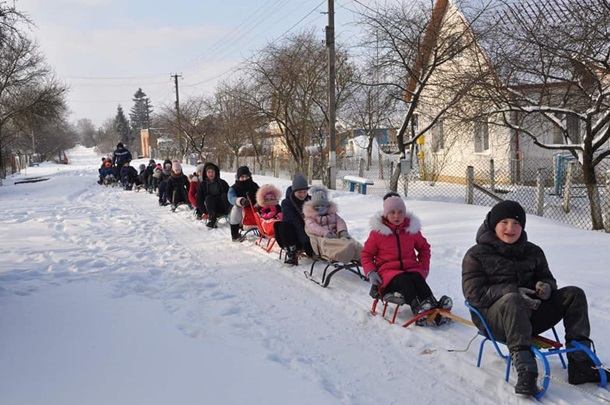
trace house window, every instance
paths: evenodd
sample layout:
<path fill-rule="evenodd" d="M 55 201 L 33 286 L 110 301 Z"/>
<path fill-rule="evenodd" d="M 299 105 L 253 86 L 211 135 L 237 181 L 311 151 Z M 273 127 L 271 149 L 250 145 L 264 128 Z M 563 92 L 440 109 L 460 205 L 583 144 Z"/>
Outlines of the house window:
<path fill-rule="evenodd" d="M 444 149 L 444 136 L 443 123 L 442 119 L 439 119 L 436 124 L 432 127 L 431 132 L 432 137 L 431 144 L 431 148 L 433 152 L 438 152 Z"/>
<path fill-rule="evenodd" d="M 489 126 L 487 121 L 482 122 L 476 122 L 474 128 L 474 136 L 475 152 L 480 153 L 485 152 L 489 150 Z"/>

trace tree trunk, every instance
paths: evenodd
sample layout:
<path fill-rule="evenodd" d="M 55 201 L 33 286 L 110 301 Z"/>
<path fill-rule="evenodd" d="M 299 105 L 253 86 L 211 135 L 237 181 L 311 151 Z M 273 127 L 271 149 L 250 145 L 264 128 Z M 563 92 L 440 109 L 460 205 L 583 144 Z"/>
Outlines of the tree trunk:
<path fill-rule="evenodd" d="M 400 175 L 401 171 L 400 164 L 400 159 L 395 166 L 391 175 L 390 182 L 390 190 L 394 192 L 397 192 L 398 186 L 398 182 Z"/>
<path fill-rule="evenodd" d="M 592 230 L 600 230 L 604 229 L 600 198 L 597 187 L 597 181 L 595 175 L 595 167 L 589 162 L 585 161 L 582 167 L 584 180 L 590 205 L 592 225 Z"/>

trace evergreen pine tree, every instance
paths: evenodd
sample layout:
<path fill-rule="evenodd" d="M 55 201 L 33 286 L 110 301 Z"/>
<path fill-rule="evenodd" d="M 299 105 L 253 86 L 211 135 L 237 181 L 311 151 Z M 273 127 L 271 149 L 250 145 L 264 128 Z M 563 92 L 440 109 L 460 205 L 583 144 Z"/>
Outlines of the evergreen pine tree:
<path fill-rule="evenodd" d="M 139 87 L 134 96 L 133 100 L 134 104 L 130 111 L 130 118 L 131 124 L 135 134 L 139 134 L 141 129 L 151 128 L 151 115 L 153 111 L 149 98 L 145 96 L 147 95 Z"/>
<path fill-rule="evenodd" d="M 119 104 L 117 108 L 117 113 L 114 122 L 114 128 L 119 136 L 120 140 L 125 146 L 132 145 L 133 140 L 132 131 L 129 122 L 126 118 L 122 108 Z"/>

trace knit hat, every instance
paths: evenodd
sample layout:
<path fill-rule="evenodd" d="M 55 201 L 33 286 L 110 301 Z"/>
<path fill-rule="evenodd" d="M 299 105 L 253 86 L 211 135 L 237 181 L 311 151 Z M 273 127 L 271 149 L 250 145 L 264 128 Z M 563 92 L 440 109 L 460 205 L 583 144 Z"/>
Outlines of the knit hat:
<path fill-rule="evenodd" d="M 152 165 L 156 164 L 155 160 L 154 159 L 150 159 L 149 161 L 149 165 L 151 165 L 152 163 Z"/>
<path fill-rule="evenodd" d="M 294 176 L 292 183 L 292 190 L 293 192 L 301 190 L 308 190 L 309 188 L 307 181 L 303 174 L 297 172 Z"/>
<path fill-rule="evenodd" d="M 314 186 L 310 188 L 311 202 L 313 207 L 324 206 L 329 206 L 330 204 L 328 200 L 327 191 L 326 187 L 318 186 Z"/>
<path fill-rule="evenodd" d="M 236 179 L 238 179 L 242 176 L 246 175 L 250 177 L 252 176 L 252 175 L 248 166 L 242 166 L 238 168 L 236 174 Z"/>
<path fill-rule="evenodd" d="M 119 142 L 117 145 L 117 149 L 124 148 L 124 146 L 122 142 Z"/>
<path fill-rule="evenodd" d="M 173 160 L 172 163 L 172 171 L 177 173 L 182 171 L 182 167 L 179 161 L 177 160 Z"/>
<path fill-rule="evenodd" d="M 140 164 L 139 166 L 139 170 L 142 171 L 146 169 L 146 166 L 144 164 Z"/>
<path fill-rule="evenodd" d="M 526 221 L 526 214 L 522 206 L 517 202 L 509 200 L 505 200 L 495 205 L 488 214 L 486 220 L 488 222 L 490 230 L 494 230 L 497 224 L 504 219 L 508 218 L 517 220 L 524 230 Z"/>
<path fill-rule="evenodd" d="M 392 195 L 386 198 L 383 202 L 383 215 L 386 216 L 393 210 L 402 210 L 402 212 L 406 212 L 406 207 L 404 202 L 401 197 Z"/>

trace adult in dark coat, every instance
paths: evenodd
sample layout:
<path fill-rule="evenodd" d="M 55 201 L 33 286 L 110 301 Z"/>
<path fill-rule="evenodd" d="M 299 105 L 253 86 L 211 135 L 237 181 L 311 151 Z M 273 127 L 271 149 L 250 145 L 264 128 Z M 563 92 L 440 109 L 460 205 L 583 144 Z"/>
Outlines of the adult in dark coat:
<path fill-rule="evenodd" d="M 568 345 L 575 340 L 591 348 L 587 300 L 584 291 L 577 287 L 569 286 L 558 289 L 556 281 L 550 270 L 543 249 L 528 241 L 525 230 L 526 214 L 521 205 L 513 201 L 504 201 L 494 206 L 477 232 L 476 239 L 477 244 L 467 251 L 462 263 L 462 285 L 465 298 L 481 312 L 495 338 L 505 341 L 512 357 L 513 364 L 519 375 L 515 390 L 518 394 L 535 395 L 537 391 L 536 380 L 538 373 L 535 357 L 530 349 L 532 336 L 546 331 L 562 320 L 565 328 L 565 339 Z M 568 354 L 568 381 L 572 384 L 601 381 L 597 370 L 593 369 L 593 361 L 581 351 Z M 479 330 L 484 331 L 484 327 L 474 313 L 472 317 Z"/>
<path fill-rule="evenodd" d="M 286 250 L 285 263 L 290 264 L 296 264 L 296 252 L 303 249 L 308 256 L 313 256 L 314 253 L 308 236 L 305 231 L 305 223 L 303 213 L 303 206 L 305 202 L 310 200 L 308 193 L 309 186 L 305 177 L 300 173 L 296 173 L 292 181 L 292 185 L 287 188 L 285 198 L 281 203 L 282 221 L 277 222 L 274 227 L 274 231 L 277 243 Z"/>
<path fill-rule="evenodd" d="M 199 218 L 204 214 L 208 214 L 208 223 L 205 225 L 211 228 L 215 228 L 218 217 L 224 215 L 228 215 L 231 209 L 231 205 L 227 197 L 229 186 L 227 182 L 220 178 L 220 172 L 219 167 L 212 163 L 208 162 L 203 166 L 203 179 L 199 184 L 196 197 L 197 207 L 197 214 Z"/>
<path fill-rule="evenodd" d="M 132 161 L 132 155 L 129 150 L 124 147 L 123 143 L 119 142 L 115 151 L 113 152 L 112 163 L 116 170 L 117 176 L 120 174 L 120 171 L 126 161 Z"/>
<path fill-rule="evenodd" d="M 182 171 L 182 167 L 178 160 L 174 160 L 172 163 L 172 172 L 167 181 L 166 192 L 167 199 L 172 206 L 172 210 L 175 210 L 179 204 L 188 204 L 190 208 L 192 208 L 188 198 L 189 181 L 187 176 Z"/>
<path fill-rule="evenodd" d="M 228 200 L 233 206 L 230 215 L 230 222 L 232 241 L 241 241 L 239 229 L 243 218 L 243 207 L 249 206 L 251 201 L 254 205 L 256 198 L 256 194 L 259 188 L 258 184 L 252 180 L 252 175 L 248 167 L 249 166 L 242 166 L 237 169 L 235 182 L 230 188 L 228 192 Z"/>

